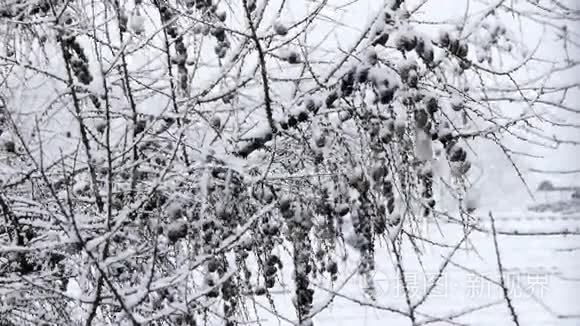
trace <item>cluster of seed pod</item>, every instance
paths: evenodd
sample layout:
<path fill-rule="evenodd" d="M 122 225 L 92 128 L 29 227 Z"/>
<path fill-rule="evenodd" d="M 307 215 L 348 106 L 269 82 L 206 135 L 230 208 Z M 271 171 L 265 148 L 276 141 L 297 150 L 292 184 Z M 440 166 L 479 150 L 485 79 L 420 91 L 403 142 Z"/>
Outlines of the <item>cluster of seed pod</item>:
<path fill-rule="evenodd" d="M 377 100 L 384 104 L 388 104 L 394 99 L 395 93 L 398 90 L 399 86 L 388 78 L 379 78 L 375 76 L 371 79 L 369 75 L 370 66 L 355 66 L 350 69 L 341 77 L 338 89 L 331 90 L 325 95 L 324 103 L 327 109 L 333 108 L 337 100 L 342 96 L 350 96 L 356 88 L 357 84 L 363 84 L 370 81 L 377 94 Z M 303 107 L 294 114 L 289 114 L 286 119 L 280 122 L 281 129 L 285 130 L 289 128 L 294 128 L 300 123 L 308 120 L 310 114 L 315 114 L 320 110 L 320 105 L 310 98 L 304 101 Z M 377 64 L 376 55 L 371 57 L 368 61 Z M 371 59 L 375 56 L 375 60 Z"/>
<path fill-rule="evenodd" d="M 417 128 L 425 131 L 428 132 L 431 130 L 431 126 L 432 124 L 428 113 L 426 109 L 419 107 L 421 108 L 416 108 L 414 111 L 414 118 L 415 124 Z"/>
<path fill-rule="evenodd" d="M 416 64 L 414 63 L 408 63 L 408 62 L 401 65 L 399 71 L 400 76 L 403 83 L 407 85 L 411 88 L 417 88 L 419 79 L 418 68 Z"/>
<path fill-rule="evenodd" d="M 459 58 L 459 65 L 462 70 L 466 70 L 471 67 L 471 63 L 467 60 L 467 56 L 469 51 L 469 47 L 467 43 L 452 36 L 448 32 L 443 32 L 440 36 L 439 41 L 439 45 L 448 50 L 452 54 Z"/>
<path fill-rule="evenodd" d="M 8 127 L 7 120 L 7 115 L 5 110 L 7 110 L 4 103 L 2 102 L 0 98 L 0 137 Z M 7 139 L 6 139 L 1 142 L 0 150 L 4 150 L 8 153 L 15 153 L 16 151 L 16 145 L 14 141 Z"/>
<path fill-rule="evenodd" d="M 376 73 L 372 75 L 370 74 L 372 66 L 375 66 L 378 62 L 378 57 L 375 51 L 370 51 L 367 56 L 366 63 L 358 66 L 354 66 L 350 69 L 340 78 L 339 89 L 329 91 L 326 96 L 325 103 L 327 108 L 332 108 L 337 100 L 341 97 L 347 97 L 351 95 L 356 88 L 358 84 L 364 84 L 369 83 L 373 86 L 374 90 L 377 95 L 376 100 L 382 104 L 390 104 L 394 98 L 396 92 L 399 88 L 399 85 L 388 77 L 380 76 Z"/>
<path fill-rule="evenodd" d="M 195 7 L 196 9 L 201 10 L 205 10 L 209 9 L 213 5 L 212 0 L 186 0 L 185 3 L 185 5 L 189 8 Z"/>
<path fill-rule="evenodd" d="M 373 80 L 373 84 L 378 94 L 377 100 L 382 104 L 388 104 L 392 102 L 394 98 L 396 92 L 399 86 L 391 82 L 389 79 L 386 78 L 381 80 Z"/>
<path fill-rule="evenodd" d="M 388 213 L 391 214 L 394 212 L 395 206 L 394 186 L 392 181 L 390 180 L 386 180 L 383 185 L 382 189 L 382 193 L 386 200 L 386 208 Z"/>
<path fill-rule="evenodd" d="M 324 187 L 321 190 L 321 198 L 316 204 L 314 214 L 324 217 L 324 222 L 316 225 L 316 234 L 318 234 L 318 248 L 315 254 L 316 261 L 320 262 L 319 269 L 320 274 L 326 272 L 330 274 L 331 280 L 336 281 L 338 272 L 338 266 L 335 261 L 331 256 L 331 253 L 334 252 L 336 237 L 340 235 L 340 226 L 343 223 L 342 218 L 349 211 L 349 205 L 342 205 L 338 204 L 343 200 L 340 195 L 333 199 L 329 198 L 329 189 Z M 336 186 L 333 182 L 334 189 L 337 190 Z"/>
<path fill-rule="evenodd" d="M 205 251 L 211 251 L 211 248 L 219 244 L 221 239 L 223 236 L 223 226 L 213 219 L 214 218 L 209 217 L 209 218 L 201 222 L 201 236 L 203 247 Z"/>
<path fill-rule="evenodd" d="M 216 54 L 219 58 L 223 58 L 226 56 L 227 52 L 230 47 L 230 43 L 228 39 L 227 38 L 226 33 L 224 28 L 220 26 L 219 26 L 212 28 L 211 33 L 215 38 L 217 42 L 216 46 L 215 46 L 214 50 Z"/>
<path fill-rule="evenodd" d="M 39 15 L 44 16 L 50 13 L 51 6 L 51 2 L 48 0 L 42 0 L 31 3 L 19 0 L 8 4 L 2 8 L 0 8 L 0 18 L 18 19 L 19 20 L 28 16 Z M 53 6 L 57 6 L 61 4 L 54 3 Z"/>
<path fill-rule="evenodd" d="M 238 299 L 240 294 L 237 286 L 231 277 L 223 283 L 221 290 L 222 292 L 222 297 L 224 301 L 223 307 L 223 311 L 225 319 L 225 326 L 233 326 L 238 324 L 234 321 L 236 312 L 238 308 Z"/>
<path fill-rule="evenodd" d="M 372 195 L 369 193 L 371 189 L 371 184 L 374 188 L 378 188 L 378 183 L 383 181 L 387 170 L 377 169 L 371 171 L 372 184 L 368 176 L 359 169 L 357 169 L 349 177 L 348 183 L 351 188 L 359 193 L 358 199 L 351 203 L 351 207 L 350 212 L 354 231 L 357 236 L 355 247 L 360 251 L 361 259 L 359 273 L 367 275 L 374 269 L 374 237 L 373 233 L 376 233 L 384 231 L 386 219 L 384 213 L 375 211 L 375 207 L 371 199 Z M 377 181 L 373 181 L 376 177 Z"/>
<path fill-rule="evenodd" d="M 280 121 L 280 126 L 282 130 L 286 130 L 289 128 L 296 128 L 298 124 L 304 122 L 308 120 L 310 114 L 314 115 L 319 111 L 320 107 L 313 99 L 309 98 L 304 101 L 303 104 L 297 112 L 293 114 L 292 113 L 288 114 L 285 121 Z"/>
<path fill-rule="evenodd" d="M 207 273 L 205 276 L 206 286 L 211 289 L 207 294 L 207 298 L 215 298 L 219 297 L 221 289 L 221 296 L 224 302 L 223 306 L 224 312 L 224 316 L 226 320 L 226 325 L 233 325 L 232 318 L 234 317 L 238 303 L 237 299 L 239 292 L 234 280 L 231 277 L 223 281 L 220 287 L 215 286 L 215 280 L 223 278 L 226 272 L 227 266 L 227 260 L 221 255 L 215 255 L 209 259 L 206 264 L 207 269 Z"/>
<path fill-rule="evenodd" d="M 411 32 L 405 34 L 401 34 L 396 40 L 395 45 L 400 52 L 409 52 L 414 50 L 427 66 L 432 66 L 434 59 L 434 52 L 432 46 L 422 37 L 415 35 Z"/>
<path fill-rule="evenodd" d="M 423 61 L 427 66 L 431 66 L 433 64 L 434 60 L 434 51 L 431 45 L 424 39 L 420 37 L 417 38 L 417 43 L 415 49 L 416 52 Z"/>
<path fill-rule="evenodd" d="M 274 239 L 281 234 L 281 228 L 279 222 L 272 218 L 269 214 L 265 214 L 261 220 L 261 233 L 265 242 L 266 247 L 270 248 L 275 245 Z M 266 186 L 262 184 L 254 187 L 252 191 L 252 196 L 263 205 L 267 205 L 273 202 L 275 197 L 275 190 Z"/>
<path fill-rule="evenodd" d="M 166 235 L 170 243 L 175 243 L 179 240 L 184 238 L 187 236 L 189 227 L 184 218 L 184 211 L 179 203 L 175 202 L 174 203 L 170 203 L 164 207 L 164 211 L 167 218 L 167 223 L 163 230 L 166 232 Z"/>
<path fill-rule="evenodd" d="M 385 156 L 385 146 L 389 145 L 394 137 L 400 138 L 404 137 L 406 125 L 400 121 L 385 117 L 378 116 L 371 119 L 370 127 L 365 128 L 369 131 L 372 145 L 371 148 L 371 161 L 376 162 L 371 166 L 370 173 L 370 177 L 372 184 L 372 189 L 380 196 L 382 203 L 377 206 L 373 216 L 374 234 L 382 234 L 386 230 L 387 224 L 387 216 L 393 216 L 395 209 L 394 180 L 388 169 L 387 160 Z"/>
<path fill-rule="evenodd" d="M 331 279 L 332 281 L 336 281 L 338 273 L 338 265 L 336 261 L 332 259 L 329 259 L 325 264 L 325 270 L 331 275 Z"/>
<path fill-rule="evenodd" d="M 414 119 L 416 128 L 422 130 L 429 135 L 433 136 L 433 131 L 432 133 L 434 123 L 436 123 L 435 113 L 439 111 L 439 106 L 438 102 L 436 98 L 431 96 L 427 97 L 420 95 L 412 102 L 416 103 L 420 101 L 421 105 L 417 106 L 414 111 Z"/>
<path fill-rule="evenodd" d="M 249 139 L 236 153 L 236 155 L 242 157 L 246 157 L 256 150 L 262 148 L 268 141 L 272 140 L 273 135 L 272 131 L 268 131 L 262 136 Z"/>
<path fill-rule="evenodd" d="M 288 27 L 283 24 L 279 21 L 276 21 L 273 25 L 274 32 L 278 35 L 281 36 L 286 36 L 288 33 Z"/>
<path fill-rule="evenodd" d="M 440 133 L 438 138 L 440 142 L 444 145 L 445 151 L 448 159 L 451 163 L 454 168 L 454 172 L 458 175 L 465 175 L 469 171 L 471 167 L 471 163 L 467 159 L 467 152 L 458 144 L 458 140 L 454 137 L 450 131 L 446 130 Z"/>
<path fill-rule="evenodd" d="M 299 53 L 296 49 L 287 49 L 281 53 L 279 57 L 280 59 L 285 61 L 292 65 L 298 64 L 302 62 L 302 59 Z"/>
<path fill-rule="evenodd" d="M 78 81 L 86 85 L 91 83 L 94 77 L 90 74 L 88 59 L 85 54 L 83 49 L 74 36 L 64 35 L 59 36 L 59 40 L 63 46 L 63 54 L 65 59 L 68 63 Z"/>
<path fill-rule="evenodd" d="M 265 240 L 265 241 L 269 242 L 273 245 L 274 245 L 274 241 L 273 240 L 280 235 L 280 226 L 276 220 L 270 218 L 269 216 L 265 215 L 262 220 L 261 228 L 262 234 Z"/>
<path fill-rule="evenodd" d="M 122 33 L 126 33 L 128 30 L 128 25 L 129 19 L 125 13 L 120 13 L 120 14 L 118 18 L 119 29 L 121 32 Z"/>
<path fill-rule="evenodd" d="M 425 202 L 424 211 L 423 209 L 423 214 L 426 218 L 431 212 L 436 204 L 433 194 L 433 172 L 429 168 L 419 172 L 418 176 L 423 188 L 421 194 Z"/>
<path fill-rule="evenodd" d="M 186 237 L 187 236 L 188 228 L 188 224 L 184 221 L 175 221 L 167 226 L 167 236 L 170 242 L 174 243 L 181 239 Z"/>
<path fill-rule="evenodd" d="M 468 50 L 469 48 L 467 43 L 451 36 L 448 32 L 443 32 L 440 36 L 439 45 L 447 49 L 451 53 L 461 58 L 466 58 L 468 54 Z"/>
<path fill-rule="evenodd" d="M 310 288 L 309 274 L 313 271 L 310 261 L 310 254 L 312 250 L 309 235 L 313 225 L 310 214 L 307 209 L 295 203 L 289 198 L 284 198 L 279 201 L 279 210 L 282 216 L 286 220 L 289 231 L 289 236 L 294 248 L 294 279 L 296 287 L 295 294 L 296 294 L 295 301 L 297 311 L 299 316 L 303 317 L 308 315 L 312 307 L 314 290 Z"/>
<path fill-rule="evenodd" d="M 328 190 L 329 189 L 323 188 L 321 190 L 322 194 L 321 195 L 322 198 L 317 202 L 315 213 L 326 218 L 327 221 L 331 222 L 334 220 L 335 216 L 334 203 L 329 199 Z"/>
<path fill-rule="evenodd" d="M 385 12 L 382 21 L 380 21 L 370 36 L 371 44 L 374 46 L 380 45 L 385 46 L 389 39 L 389 33 L 386 28 L 387 25 L 393 25 L 394 21 L 390 13 Z"/>
<path fill-rule="evenodd" d="M 340 86 L 341 94 L 344 96 L 350 96 L 352 93 L 354 89 L 354 85 L 356 80 L 355 78 L 357 73 L 356 67 L 352 67 L 341 79 Z"/>
<path fill-rule="evenodd" d="M 376 30 L 373 36 L 372 41 L 372 45 L 375 46 L 380 45 L 385 46 L 389 39 L 389 34 L 386 32 L 382 30 Z"/>
<path fill-rule="evenodd" d="M 212 299 L 218 298 L 220 294 L 219 289 L 219 288 L 216 284 L 216 276 L 212 273 L 206 273 L 204 279 L 205 286 L 209 289 L 211 289 L 207 292 L 206 296 L 209 298 L 214 298 Z"/>
<path fill-rule="evenodd" d="M 373 205 L 366 196 L 361 196 L 361 200 L 352 204 L 351 211 L 351 218 L 354 231 L 356 236 L 354 245 L 359 251 L 361 256 L 360 260 L 359 273 L 367 275 L 374 269 L 374 246 L 373 227 L 375 224 Z"/>
<path fill-rule="evenodd" d="M 395 45 L 398 50 L 402 52 L 408 52 L 413 51 L 416 47 L 418 43 L 418 40 L 416 36 L 410 33 L 401 33 L 398 37 L 395 42 Z"/>
<path fill-rule="evenodd" d="M 395 198 L 393 190 L 394 186 L 392 181 L 388 177 L 388 171 L 386 166 L 384 162 L 378 161 L 376 165 L 372 168 L 371 173 L 371 177 L 373 181 L 373 189 L 379 193 L 384 197 L 385 201 L 384 209 L 386 209 L 385 213 L 392 214 L 395 208 Z"/>
<path fill-rule="evenodd" d="M 294 254 L 294 263 L 295 271 L 294 275 L 296 300 L 296 304 L 299 316 L 307 316 L 311 310 L 313 301 L 314 291 L 310 286 L 309 275 L 312 271 L 310 260 L 311 245 L 308 237 L 309 229 L 298 227 L 292 230 L 293 234 Z"/>
<path fill-rule="evenodd" d="M 202 30 L 205 35 L 210 31 L 212 36 L 216 39 L 217 43 L 214 49 L 215 53 L 219 58 L 223 58 L 226 56 L 227 52 L 231 45 L 227 37 L 225 28 L 219 25 L 226 21 L 227 16 L 225 11 L 218 11 L 218 7 L 214 4 L 212 0 L 188 0 L 185 5 L 190 8 L 195 6 L 196 10 L 200 10 L 209 22 L 207 23 L 201 23 L 197 29 Z M 211 23 L 215 26 L 208 29 L 207 25 L 202 25 Z"/>
<path fill-rule="evenodd" d="M 50 1 L 46 0 L 41 0 L 43 1 L 39 1 L 35 4 L 32 4 L 32 7 L 29 12 L 29 15 L 34 15 L 38 14 L 45 15 L 49 13 L 51 6 L 51 5 Z"/>
<path fill-rule="evenodd" d="M 274 254 L 270 254 L 267 258 L 265 262 L 265 266 L 263 266 L 264 271 L 263 269 L 265 284 L 266 289 L 272 289 L 275 285 L 277 271 L 282 269 L 282 263 L 279 257 Z"/>
<path fill-rule="evenodd" d="M 474 42 L 480 47 L 476 51 L 477 62 L 482 63 L 486 62 L 490 65 L 493 61 L 492 48 L 493 47 L 499 50 L 510 52 L 513 50 L 513 44 L 510 37 L 507 34 L 507 30 L 498 18 L 491 16 L 489 20 L 483 23 L 479 32 L 481 35 L 475 34 Z"/>
<path fill-rule="evenodd" d="M 165 30 L 167 34 L 173 41 L 176 55 L 171 58 L 171 63 L 176 65 L 177 67 L 179 82 L 181 89 L 186 93 L 188 86 L 188 71 L 186 67 L 187 55 L 187 49 L 184 43 L 183 35 L 178 30 L 178 26 L 174 20 L 175 14 L 167 5 L 161 5 L 159 8 L 162 22 L 165 26 Z"/>

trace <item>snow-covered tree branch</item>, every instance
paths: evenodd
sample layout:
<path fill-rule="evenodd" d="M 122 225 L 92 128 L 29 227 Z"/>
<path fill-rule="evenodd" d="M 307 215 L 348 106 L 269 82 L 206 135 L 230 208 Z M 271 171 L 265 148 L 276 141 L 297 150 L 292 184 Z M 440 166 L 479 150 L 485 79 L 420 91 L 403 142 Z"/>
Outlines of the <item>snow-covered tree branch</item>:
<path fill-rule="evenodd" d="M 459 243 L 451 245 L 439 272 L 443 273 L 454 255 L 475 231 L 496 235 L 518 232 L 480 226 L 475 217 L 478 208 L 469 191 L 489 161 L 478 148 L 481 142 L 492 144 L 514 165 L 511 172 L 527 183 L 516 157 L 528 154 L 511 147 L 516 143 L 548 148 L 578 144 L 580 139 L 551 135 L 544 127 L 577 131 L 579 110 L 571 95 L 578 92 L 578 82 L 568 82 L 561 78 L 578 72 L 580 36 L 573 27 L 580 19 L 580 11 L 562 0 L 460 1 L 466 10 L 455 16 L 437 15 L 438 0 L 339 1 L 227 0 L 7 0 L 0 3 L 0 226 L 0 325 L 93 325 L 118 324 L 187 325 L 239 325 L 258 322 L 263 309 L 294 325 L 307 325 L 337 297 L 348 297 L 338 291 L 355 275 L 364 280 L 367 294 L 372 298 L 376 261 L 389 252 L 405 285 L 403 243 L 438 244 L 421 236 L 425 224 L 451 220 L 463 227 Z M 352 298 L 353 303 L 383 308 L 408 319 L 414 326 L 439 319 L 420 310 L 442 275 L 418 300 L 406 292 L 408 305 L 402 310 Z M 292 298 L 294 315 L 284 317 L 272 296 L 281 288 Z M 562 57 L 545 57 L 545 47 L 561 48 Z M 526 31 L 538 32 L 534 43 Z M 314 293 L 326 297 L 320 304 Z"/>

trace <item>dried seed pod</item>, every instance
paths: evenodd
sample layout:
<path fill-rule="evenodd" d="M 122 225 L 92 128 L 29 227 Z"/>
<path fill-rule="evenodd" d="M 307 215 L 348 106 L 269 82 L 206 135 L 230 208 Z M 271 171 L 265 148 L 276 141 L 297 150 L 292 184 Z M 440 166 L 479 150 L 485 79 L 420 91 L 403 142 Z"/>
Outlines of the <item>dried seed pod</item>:
<path fill-rule="evenodd" d="M 334 103 L 338 98 L 338 93 L 335 91 L 333 91 L 329 93 L 326 98 L 325 103 L 327 107 L 328 108 L 332 108 Z"/>
<path fill-rule="evenodd" d="M 449 50 L 452 54 L 457 55 L 457 54 L 459 50 L 460 44 L 459 40 L 455 39 L 454 39 L 452 40 L 451 40 L 448 48 Z"/>
<path fill-rule="evenodd" d="M 16 151 L 16 146 L 14 141 L 9 140 L 5 142 L 4 143 L 4 149 L 9 153 L 15 153 Z"/>
<path fill-rule="evenodd" d="M 274 287 L 275 285 L 275 279 L 273 278 L 266 278 L 265 282 L 266 288 L 270 289 Z"/>
<path fill-rule="evenodd" d="M 433 50 L 429 47 L 426 46 L 425 41 L 422 37 L 417 39 L 417 44 L 415 48 L 415 50 L 420 57 L 428 64 L 432 63 L 434 59 L 434 54 Z"/>
<path fill-rule="evenodd" d="M 385 166 L 383 165 L 379 165 L 372 170 L 371 175 L 373 181 L 377 182 L 381 180 L 382 180 L 382 178 L 386 176 L 387 172 L 387 170 Z"/>
<path fill-rule="evenodd" d="M 251 12 L 255 11 L 257 7 L 256 2 L 256 0 L 248 0 L 247 6 L 249 11 Z"/>
<path fill-rule="evenodd" d="M 412 51 L 417 45 L 417 38 L 413 35 L 407 35 L 403 34 L 397 39 L 396 44 L 398 50 L 407 52 Z"/>
<path fill-rule="evenodd" d="M 126 15 L 122 14 L 119 17 L 119 28 L 122 33 L 126 32 L 127 30 L 128 17 Z"/>
<path fill-rule="evenodd" d="M 367 62 L 370 66 L 373 66 L 377 64 L 378 62 L 378 57 L 377 53 L 374 49 L 370 48 L 366 54 L 366 58 Z"/>
<path fill-rule="evenodd" d="M 373 40 L 372 44 L 373 46 L 380 45 L 385 46 L 389 39 L 389 35 L 388 34 L 383 32 L 384 33 L 377 34 Z"/>
<path fill-rule="evenodd" d="M 291 199 L 286 197 L 287 198 L 282 198 L 279 203 L 279 208 L 281 212 L 286 212 L 290 210 L 292 203 Z"/>
<path fill-rule="evenodd" d="M 315 113 L 317 112 L 319 108 L 315 101 L 313 99 L 309 98 L 307 98 L 304 103 L 305 108 L 310 112 Z"/>
<path fill-rule="evenodd" d="M 224 41 L 226 37 L 225 30 L 223 27 L 219 26 L 217 27 L 215 27 L 211 32 L 212 34 L 218 41 L 222 42 Z"/>
<path fill-rule="evenodd" d="M 461 162 L 465 161 L 467 155 L 464 149 L 458 146 L 455 146 L 450 155 L 449 160 L 453 162 Z"/>
<path fill-rule="evenodd" d="M 369 67 L 363 67 L 357 71 L 357 81 L 360 83 L 366 83 L 368 80 L 369 73 L 370 69 Z"/>
<path fill-rule="evenodd" d="M 227 18 L 227 14 L 226 11 L 222 10 L 216 12 L 216 16 L 221 22 L 225 22 L 226 18 Z"/>
<path fill-rule="evenodd" d="M 265 275 L 268 276 L 274 276 L 276 274 L 277 270 L 278 269 L 274 266 L 268 266 L 265 270 Z"/>
<path fill-rule="evenodd" d="M 427 112 L 423 109 L 416 109 L 414 113 L 415 123 L 417 128 L 425 130 L 427 125 L 429 121 L 429 116 Z"/>
<path fill-rule="evenodd" d="M 342 77 L 341 82 L 341 92 L 343 96 L 347 96 L 351 95 L 354 89 L 354 83 L 355 79 L 356 69 L 352 68 L 354 69 L 351 69 Z"/>
<path fill-rule="evenodd" d="M 322 134 L 317 137 L 316 136 L 315 142 L 316 146 L 322 148 L 320 147 L 324 147 L 326 143 L 326 138 L 324 134 Z"/>
<path fill-rule="evenodd" d="M 448 32 L 442 32 L 439 38 L 439 44 L 443 47 L 448 47 L 450 43 L 450 36 Z"/>
<path fill-rule="evenodd" d="M 461 60 L 460 62 L 459 60 L 459 65 L 462 70 L 466 70 L 470 69 L 472 65 L 470 61 L 465 60 Z"/>
<path fill-rule="evenodd" d="M 297 124 L 298 122 L 296 118 L 294 116 L 290 115 L 288 118 L 288 125 L 290 128 L 294 128 Z"/>
<path fill-rule="evenodd" d="M 393 196 L 387 198 L 387 209 L 390 215 L 391 214 L 394 212 L 395 205 L 395 201 Z"/>
<path fill-rule="evenodd" d="M 394 98 L 394 90 L 392 89 L 384 89 L 379 91 L 379 99 L 382 104 L 389 104 Z"/>
<path fill-rule="evenodd" d="M 426 107 L 429 113 L 432 114 L 433 114 L 438 111 L 439 107 L 437 99 L 434 97 L 429 97 L 429 98 L 426 102 Z"/>
<path fill-rule="evenodd" d="M 467 57 L 469 48 L 467 43 L 463 42 L 459 47 L 457 53 L 458 56 L 462 58 L 463 58 Z"/>
<path fill-rule="evenodd" d="M 290 64 L 295 64 L 300 63 L 300 55 L 295 51 L 290 51 L 287 56 L 286 59 Z"/>
<path fill-rule="evenodd" d="M 277 266 L 281 267 L 282 265 L 280 258 L 276 255 L 273 254 L 269 256 L 267 260 L 267 265 L 272 266 Z"/>
<path fill-rule="evenodd" d="M 215 115 L 215 117 L 214 115 L 210 121 L 211 126 L 214 128 L 219 129 L 221 126 L 221 120 L 219 116 Z"/>
<path fill-rule="evenodd" d="M 338 266 L 336 262 L 331 260 L 326 265 L 326 269 L 328 273 L 333 274 L 333 275 L 338 273 Z"/>
<path fill-rule="evenodd" d="M 96 123 L 95 127 L 97 131 L 98 132 L 102 134 L 105 130 L 107 125 L 104 121 L 100 121 Z"/>
<path fill-rule="evenodd" d="M 217 259 L 213 258 L 212 258 L 208 261 L 207 270 L 208 268 L 208 272 L 212 273 L 216 271 L 218 268 L 218 263 Z"/>
<path fill-rule="evenodd" d="M 216 289 L 215 289 L 211 290 L 211 291 L 207 293 L 207 296 L 210 298 L 215 298 L 219 297 L 219 291 Z"/>
<path fill-rule="evenodd" d="M 135 125 L 134 133 L 137 134 L 141 133 L 145 130 L 146 126 L 146 121 L 144 120 L 138 120 Z"/>
<path fill-rule="evenodd" d="M 335 207 L 335 209 L 336 213 L 341 216 L 344 216 L 348 214 L 350 210 L 350 207 L 346 204 L 341 204 Z"/>
<path fill-rule="evenodd" d="M 284 36 L 288 34 L 288 28 L 280 22 L 278 21 L 276 22 L 275 22 L 273 26 L 275 33 L 281 36 Z"/>
<path fill-rule="evenodd" d="M 255 289 L 254 294 L 258 296 L 261 296 L 266 294 L 267 292 L 267 290 L 263 287 L 259 287 Z"/>
<path fill-rule="evenodd" d="M 172 242 L 175 242 L 182 238 L 184 238 L 187 234 L 188 229 L 187 224 L 183 221 L 177 221 L 167 226 L 167 235 L 168 239 Z"/>

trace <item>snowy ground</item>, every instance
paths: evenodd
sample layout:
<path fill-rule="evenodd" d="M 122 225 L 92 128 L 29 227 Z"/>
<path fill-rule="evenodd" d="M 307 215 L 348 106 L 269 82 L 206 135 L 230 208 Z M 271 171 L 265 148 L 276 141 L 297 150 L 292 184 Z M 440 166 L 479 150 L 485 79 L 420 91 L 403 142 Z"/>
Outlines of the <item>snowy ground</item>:
<path fill-rule="evenodd" d="M 580 306 L 577 301 L 580 285 L 580 235 L 538 235 L 528 236 L 499 235 L 498 239 L 506 286 L 521 325 L 580 325 Z M 511 325 L 512 321 L 501 287 L 493 282 L 500 282 L 492 233 L 473 232 L 452 258 L 431 294 L 420 307 L 416 315 L 417 324 L 444 325 Z M 315 325 L 411 325 L 410 319 L 387 310 L 394 309 L 407 312 L 408 308 L 396 268 L 395 259 L 388 249 L 382 248 L 377 253 L 377 265 L 375 277 L 376 300 L 372 301 L 364 292 L 364 282 L 357 276 L 353 277 L 348 284 L 342 288 L 327 309 L 315 318 Z M 424 237 L 434 241 L 449 244 L 451 248 L 436 248 L 416 242 L 422 251 L 420 262 L 412 247 L 404 247 L 403 263 L 405 278 L 413 303 L 420 299 L 429 287 L 446 258 L 463 235 L 462 228 L 453 223 L 431 223 L 424 231 Z M 494 213 L 497 232 L 544 233 L 570 231 L 578 234 L 580 230 L 580 213 L 563 215 L 547 212 L 541 213 L 524 212 L 507 214 Z M 275 295 L 279 314 L 293 321 L 294 313 L 287 293 Z M 262 325 L 289 325 L 283 319 L 279 319 L 264 311 Z M 485 230 L 491 230 L 491 219 L 483 213 L 478 225 Z M 317 288 L 318 292 L 315 302 L 325 303 L 330 295 Z M 344 269 L 354 265 L 355 257 L 340 266 Z M 335 289 L 340 286 L 340 281 L 335 284 Z M 437 322 L 437 317 L 447 320 Z"/>

